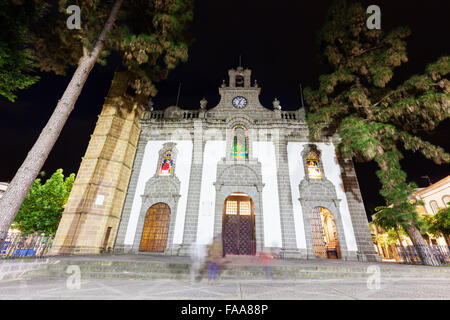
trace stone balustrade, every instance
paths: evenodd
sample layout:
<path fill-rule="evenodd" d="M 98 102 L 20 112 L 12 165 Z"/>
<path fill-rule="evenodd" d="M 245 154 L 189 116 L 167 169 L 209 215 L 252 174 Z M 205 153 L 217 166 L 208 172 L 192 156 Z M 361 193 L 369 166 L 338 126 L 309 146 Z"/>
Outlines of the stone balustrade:
<path fill-rule="evenodd" d="M 298 120 L 298 112 L 296 111 L 281 111 L 281 117 L 282 119 L 293 120 Z"/>

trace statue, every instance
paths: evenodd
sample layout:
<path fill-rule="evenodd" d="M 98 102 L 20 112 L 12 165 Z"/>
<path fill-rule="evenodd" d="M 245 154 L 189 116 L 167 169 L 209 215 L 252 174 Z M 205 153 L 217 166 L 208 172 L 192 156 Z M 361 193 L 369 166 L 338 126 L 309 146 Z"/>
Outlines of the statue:
<path fill-rule="evenodd" d="M 202 110 L 206 110 L 207 102 L 208 102 L 205 98 L 204 96 L 200 102 L 200 107 Z"/>
<path fill-rule="evenodd" d="M 154 110 L 153 106 L 154 104 L 151 98 L 149 98 L 146 108 L 146 111 L 150 111 L 150 112 Z"/>
<path fill-rule="evenodd" d="M 281 110 L 280 102 L 276 97 L 273 102 L 274 109 Z"/>

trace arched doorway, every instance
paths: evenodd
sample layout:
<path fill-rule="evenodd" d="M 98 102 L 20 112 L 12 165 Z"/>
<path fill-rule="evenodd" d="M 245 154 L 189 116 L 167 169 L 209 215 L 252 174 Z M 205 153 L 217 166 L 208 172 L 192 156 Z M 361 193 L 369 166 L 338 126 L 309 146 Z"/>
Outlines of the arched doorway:
<path fill-rule="evenodd" d="M 315 256 L 321 258 L 333 258 L 337 259 L 340 258 L 340 250 L 337 231 L 336 225 L 333 214 L 327 209 L 323 207 L 315 207 L 312 211 L 310 216 L 311 230 L 312 234 L 313 250 Z"/>
<path fill-rule="evenodd" d="M 241 193 L 233 193 L 226 198 L 224 202 L 222 230 L 223 250 L 224 255 L 228 254 L 239 255 L 255 255 L 256 251 L 255 223 L 254 214 L 254 205 L 252 199 L 247 194 Z"/>
<path fill-rule="evenodd" d="M 168 205 L 164 203 L 156 203 L 147 210 L 146 216 L 141 239 L 139 250 L 147 252 L 162 252 L 166 249 L 168 232 L 170 219 L 170 209 Z"/>

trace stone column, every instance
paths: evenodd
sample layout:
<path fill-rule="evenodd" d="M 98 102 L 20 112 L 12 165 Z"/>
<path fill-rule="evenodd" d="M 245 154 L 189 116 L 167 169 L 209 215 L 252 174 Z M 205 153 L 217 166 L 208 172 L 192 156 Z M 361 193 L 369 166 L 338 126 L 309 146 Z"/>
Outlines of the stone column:
<path fill-rule="evenodd" d="M 365 209 L 353 163 L 352 159 L 343 159 L 338 153 L 337 156 L 341 169 L 343 182 L 350 212 L 352 224 L 357 245 L 358 248 L 357 257 L 359 261 L 369 261 L 373 262 L 377 261 L 381 261 L 381 257 L 376 254 L 366 214 Z"/>
<path fill-rule="evenodd" d="M 190 246 L 195 240 L 196 242 L 200 201 L 200 196 L 202 176 L 203 156 L 203 149 L 204 145 L 203 140 L 203 120 L 194 120 L 194 134 L 192 162 L 191 167 L 189 185 L 189 192 L 187 202 L 186 212 L 184 224 L 183 242 L 178 252 L 178 255 L 188 255 Z"/>
<path fill-rule="evenodd" d="M 133 244 L 125 245 L 125 238 L 128 226 L 132 206 L 136 191 L 138 179 L 142 164 L 145 150 L 145 147 L 147 143 L 147 137 L 141 135 L 140 137 L 132 171 L 131 177 L 126 196 L 126 198 L 119 227 L 114 247 L 114 251 L 118 253 L 127 253 L 131 252 Z"/>
<path fill-rule="evenodd" d="M 277 176 L 280 211 L 280 217 L 282 240 L 281 258 L 306 258 L 306 252 L 301 252 L 297 247 L 295 229 L 295 225 L 293 213 L 292 200 L 290 185 L 289 171 L 287 153 L 287 142 L 284 135 L 284 132 L 276 128 L 273 132 L 272 139 L 274 143 L 277 163 Z"/>
<path fill-rule="evenodd" d="M 140 131 L 140 125 L 139 120 L 144 111 L 143 104 L 136 102 L 138 98 L 133 99 L 125 94 L 127 86 L 127 80 L 126 73 L 116 73 L 109 93 L 92 135 L 85 155 L 82 160 L 78 173 L 61 219 L 50 254 L 96 254 L 112 249 L 117 232 L 136 150 Z"/>

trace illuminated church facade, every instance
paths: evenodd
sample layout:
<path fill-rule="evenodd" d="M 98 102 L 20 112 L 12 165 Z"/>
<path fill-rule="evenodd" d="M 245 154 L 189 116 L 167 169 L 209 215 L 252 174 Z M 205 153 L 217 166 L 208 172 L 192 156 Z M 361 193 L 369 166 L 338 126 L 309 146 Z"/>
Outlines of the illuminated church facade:
<path fill-rule="evenodd" d="M 222 241 L 225 255 L 253 255 L 267 248 L 279 248 L 282 258 L 312 259 L 319 258 L 336 258 L 348 260 L 376 261 L 376 256 L 352 160 L 341 158 L 336 152 L 339 136 L 324 137 L 318 142 L 310 142 L 303 108 L 293 111 L 283 111 L 276 97 L 271 107 L 263 107 L 259 100 L 260 88 L 256 82 L 251 83 L 251 70 L 239 67 L 228 71 L 228 83 L 223 83 L 219 89 L 220 103 L 209 109 L 204 98 L 197 110 L 187 110 L 174 106 L 161 110 L 146 109 L 138 118 L 139 131 L 136 136 L 135 150 L 127 168 L 123 165 L 127 184 L 118 191 L 114 188 L 102 189 L 89 180 L 82 186 L 82 179 L 74 184 L 79 186 L 79 196 L 71 195 L 55 240 L 54 254 L 65 252 L 96 253 L 82 248 L 103 247 L 102 251 L 137 254 L 148 253 L 167 255 L 188 255 L 192 243 L 208 244 L 216 237 Z M 97 221 L 99 227 L 88 229 L 89 210 L 99 210 L 102 204 L 111 205 Z M 82 205 L 82 199 L 87 199 L 87 184 L 92 192 L 89 197 L 90 205 Z M 106 173 L 98 174 L 106 186 L 109 180 Z M 75 219 L 84 227 L 73 227 Z M 83 206 L 88 214 L 82 215 L 79 209 Z M 120 205 L 120 212 L 110 213 Z M 110 195 L 112 203 L 106 201 Z"/>

